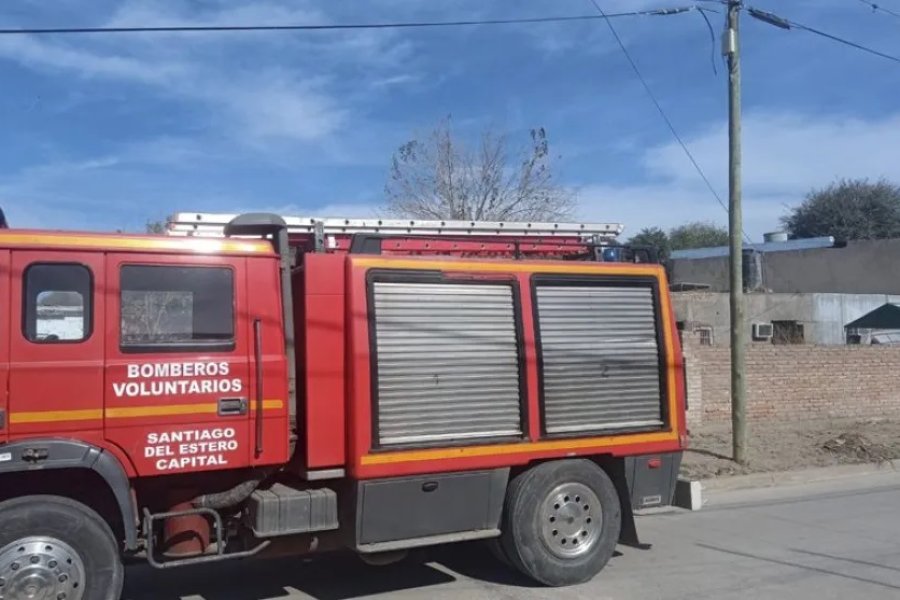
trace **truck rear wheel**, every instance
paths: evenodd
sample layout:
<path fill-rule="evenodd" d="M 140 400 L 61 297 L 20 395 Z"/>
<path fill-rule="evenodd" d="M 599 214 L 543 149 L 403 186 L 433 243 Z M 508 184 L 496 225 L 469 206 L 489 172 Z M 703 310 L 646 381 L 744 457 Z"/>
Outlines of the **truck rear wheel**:
<path fill-rule="evenodd" d="M 118 600 L 123 585 L 124 573 L 117 544 L 108 524 L 94 511 L 81 503 L 59 496 L 36 495 L 17 498 L 0 503 L 0 598 L 8 600 L 22 600 L 34 598 L 47 598 L 69 600 Z"/>
<path fill-rule="evenodd" d="M 517 476 L 508 487 L 501 541 L 505 554 L 516 568 L 528 576 L 546 585 L 561 586 L 582 583 L 591 579 L 604 567 L 614 552 L 621 526 L 621 510 L 616 488 L 606 473 L 594 463 L 586 460 L 562 460 L 541 464 Z"/>

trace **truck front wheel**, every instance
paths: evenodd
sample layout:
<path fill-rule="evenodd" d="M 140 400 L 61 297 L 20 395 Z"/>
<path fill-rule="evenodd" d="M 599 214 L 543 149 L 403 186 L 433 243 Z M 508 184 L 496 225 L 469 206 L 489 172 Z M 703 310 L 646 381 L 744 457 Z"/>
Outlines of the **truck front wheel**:
<path fill-rule="evenodd" d="M 71 600 L 119 600 L 123 583 L 124 573 L 116 541 L 107 523 L 94 511 L 81 503 L 59 496 L 37 495 L 17 498 L 0 503 L 0 598 L 8 600 L 23 600 L 33 598 L 47 598 Z"/>
<path fill-rule="evenodd" d="M 594 463 L 586 460 L 562 460 L 541 464 L 517 476 L 508 487 L 501 541 L 506 555 L 514 566 L 528 576 L 546 585 L 561 586 L 582 583 L 591 579 L 604 567 L 614 552 L 621 526 L 621 510 L 616 488 L 606 473 Z"/>

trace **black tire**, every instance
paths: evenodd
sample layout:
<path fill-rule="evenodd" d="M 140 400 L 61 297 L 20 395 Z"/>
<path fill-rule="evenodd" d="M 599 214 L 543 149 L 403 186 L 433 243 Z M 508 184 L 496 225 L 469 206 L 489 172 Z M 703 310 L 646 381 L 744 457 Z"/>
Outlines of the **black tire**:
<path fill-rule="evenodd" d="M 555 461 L 541 464 L 517 476 L 509 485 L 503 518 L 501 542 L 505 554 L 514 567 L 533 579 L 548 586 L 564 586 L 586 582 L 599 573 L 613 555 L 621 527 L 621 508 L 616 488 L 606 473 L 592 461 L 578 459 Z M 590 490 L 594 499 L 584 502 L 580 495 L 590 496 L 589 492 L 577 490 Z M 567 490 L 575 490 L 571 497 L 565 494 Z M 599 500 L 599 507 L 590 506 Z M 603 517 L 598 526 L 598 517 Z"/>
<path fill-rule="evenodd" d="M 512 563 L 507 555 L 502 543 L 501 538 L 497 537 L 486 540 L 486 545 L 493 557 L 507 567 L 513 567 Z"/>
<path fill-rule="evenodd" d="M 358 553 L 358 556 L 362 562 L 369 566 L 376 567 L 382 567 L 394 565 L 405 561 L 410 558 L 410 552 L 407 550 L 397 550 L 393 551 L 388 551 L 372 553 Z"/>
<path fill-rule="evenodd" d="M 19 552 L 14 545 L 29 538 L 39 538 L 55 540 L 67 545 L 77 555 L 74 560 L 82 562 L 84 581 L 76 581 L 76 577 L 66 575 L 66 585 L 72 586 L 76 584 L 83 590 L 81 600 L 119 600 L 124 580 L 124 571 L 117 542 L 108 524 L 92 509 L 80 503 L 64 497 L 47 495 L 32 495 L 13 499 L 0 503 L 0 552 L 9 547 L 11 553 Z M 9 573 L 22 572 L 31 566 L 29 558 L 47 573 L 60 569 L 74 567 L 47 562 L 54 559 L 63 562 L 68 553 L 58 548 L 52 548 L 47 544 L 50 555 L 30 556 L 26 550 L 22 560 L 24 567 L 18 566 Z M 4 586 L 10 591 L 9 577 Z M 18 600 L 18 596 L 6 596 L 13 599 Z"/>

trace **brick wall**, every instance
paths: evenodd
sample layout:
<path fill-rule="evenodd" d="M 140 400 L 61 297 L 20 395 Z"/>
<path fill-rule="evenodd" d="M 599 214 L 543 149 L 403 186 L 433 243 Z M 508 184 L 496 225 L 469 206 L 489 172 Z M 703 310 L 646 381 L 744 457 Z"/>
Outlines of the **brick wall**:
<path fill-rule="evenodd" d="M 749 419 L 759 421 L 771 420 L 786 421 L 838 418 L 859 418 L 900 417 L 900 347 L 876 346 L 821 346 L 807 345 L 787 346 L 755 344 L 748 347 L 746 381 Z M 701 346 L 686 338 L 685 351 L 688 377 L 689 409 L 688 422 L 690 426 L 730 423 L 730 352 L 727 347 Z"/>

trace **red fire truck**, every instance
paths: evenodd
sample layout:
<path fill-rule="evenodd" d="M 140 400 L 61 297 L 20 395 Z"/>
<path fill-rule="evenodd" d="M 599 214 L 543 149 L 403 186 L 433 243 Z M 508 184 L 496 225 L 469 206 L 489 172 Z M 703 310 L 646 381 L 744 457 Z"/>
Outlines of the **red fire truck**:
<path fill-rule="evenodd" d="M 285 218 L 268 214 L 177 214 L 171 219 L 167 236 L 4 230 L 0 233 L 0 576 L 0 599 L 116 600 L 123 584 L 123 558 L 143 558 L 159 569 L 246 557 L 348 548 L 373 563 L 398 558 L 411 547 L 487 539 L 499 558 L 545 585 L 565 585 L 588 580 L 605 566 L 617 542 L 637 544 L 633 509 L 670 503 L 686 438 L 683 363 L 664 272 L 647 251 L 616 246 L 617 224 L 445 222 Z"/>

